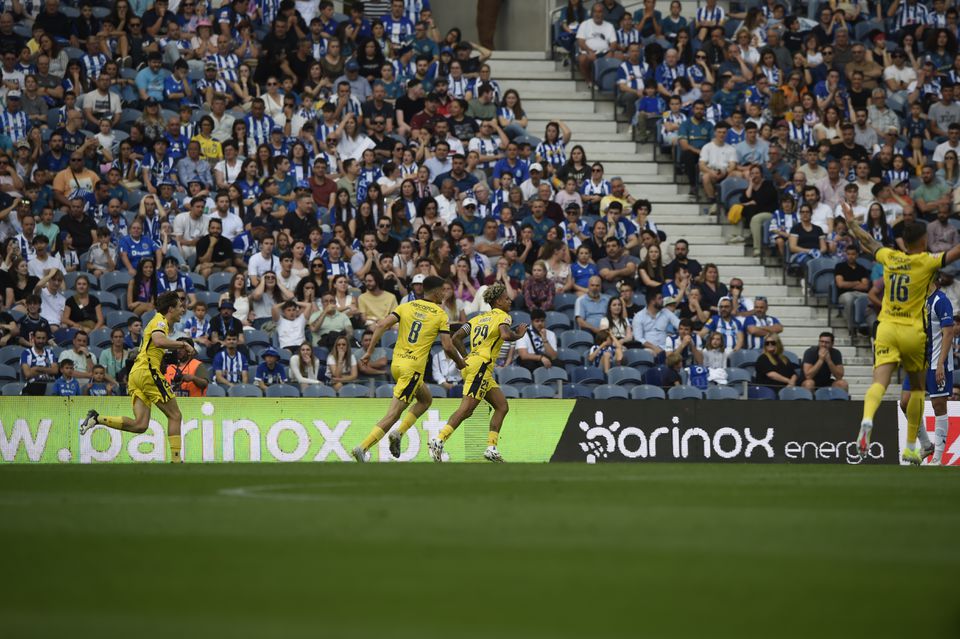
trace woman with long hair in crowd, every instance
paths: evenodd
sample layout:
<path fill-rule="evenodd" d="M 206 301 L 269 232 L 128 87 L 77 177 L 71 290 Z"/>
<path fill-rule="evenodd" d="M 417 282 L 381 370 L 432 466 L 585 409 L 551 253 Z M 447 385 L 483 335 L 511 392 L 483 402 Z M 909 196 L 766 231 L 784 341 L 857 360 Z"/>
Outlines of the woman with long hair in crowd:
<path fill-rule="evenodd" d="M 252 319 L 250 302 L 246 280 L 246 275 L 242 273 L 237 273 L 232 276 L 227 290 L 219 297 L 219 302 L 230 301 L 233 305 L 235 310 L 234 316 L 245 327 L 251 326 Z"/>
<path fill-rule="evenodd" d="M 312 346 L 309 342 L 303 342 L 298 348 L 296 353 L 291 357 L 289 368 L 291 374 L 291 378 L 300 386 L 301 391 L 306 390 L 309 386 L 322 384 L 319 378 L 319 363 Z"/>
<path fill-rule="evenodd" d="M 358 375 L 358 362 L 353 353 L 346 335 L 339 335 L 336 339 L 327 359 L 326 366 L 326 374 L 331 386 L 338 391 L 346 384 L 357 379 Z"/>
<path fill-rule="evenodd" d="M 158 291 L 156 276 L 155 261 L 151 258 L 147 257 L 141 259 L 137 265 L 135 274 L 128 284 L 126 293 L 128 310 L 138 316 L 154 309 Z"/>

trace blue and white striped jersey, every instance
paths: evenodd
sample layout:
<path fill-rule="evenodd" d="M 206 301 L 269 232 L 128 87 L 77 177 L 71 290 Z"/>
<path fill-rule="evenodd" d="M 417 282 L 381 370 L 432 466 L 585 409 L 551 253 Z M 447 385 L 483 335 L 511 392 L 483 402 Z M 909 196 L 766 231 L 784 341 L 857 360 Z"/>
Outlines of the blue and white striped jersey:
<path fill-rule="evenodd" d="M 218 371 L 222 371 L 225 378 L 232 383 L 242 383 L 242 372 L 246 370 L 248 366 L 246 359 L 239 350 L 231 357 L 225 348 L 215 355 L 212 365 L 214 372 Z"/>
<path fill-rule="evenodd" d="M 928 319 L 927 323 L 928 339 L 928 356 L 930 370 L 935 370 L 943 348 L 952 349 L 952 342 L 944 344 L 942 331 L 944 327 L 954 326 L 952 305 L 944 292 L 938 289 L 929 296 L 927 303 Z M 948 356 L 945 363 L 945 371 L 954 371 L 954 364 L 953 357 Z"/>
<path fill-rule="evenodd" d="M 743 319 L 743 324 L 745 343 L 744 348 L 751 350 L 763 350 L 765 335 L 751 335 L 747 329 L 752 326 L 766 327 L 780 324 L 779 320 L 769 315 L 763 318 L 756 317 L 755 315 L 751 315 Z"/>

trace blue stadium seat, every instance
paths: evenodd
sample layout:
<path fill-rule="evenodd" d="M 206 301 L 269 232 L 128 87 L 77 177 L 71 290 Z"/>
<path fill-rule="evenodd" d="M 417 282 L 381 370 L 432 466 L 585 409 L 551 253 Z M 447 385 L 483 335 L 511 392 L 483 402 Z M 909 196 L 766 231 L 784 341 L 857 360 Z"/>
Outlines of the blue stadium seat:
<path fill-rule="evenodd" d="M 624 353 L 624 365 L 636 368 L 639 367 L 651 367 L 655 365 L 655 359 L 652 353 L 642 348 L 627 349 Z"/>
<path fill-rule="evenodd" d="M 597 400 L 616 399 L 629 399 L 629 395 L 626 389 L 620 386 L 609 384 L 601 384 L 593 388 L 593 398 Z"/>
<path fill-rule="evenodd" d="M 398 337 L 398 332 L 395 330 L 391 330 L 384 333 L 380 341 L 380 346 L 384 348 L 391 348 L 395 347 Z"/>
<path fill-rule="evenodd" d="M 551 399 L 555 398 L 557 394 L 557 390 L 555 387 L 536 384 L 530 384 L 521 389 L 520 393 L 520 397 L 526 399 Z"/>
<path fill-rule="evenodd" d="M 209 384 L 207 388 L 206 397 L 225 397 L 227 396 L 226 392 L 223 387 L 216 384 Z"/>
<path fill-rule="evenodd" d="M 562 293 L 556 295 L 554 299 L 554 309 L 559 312 L 563 312 L 574 308 L 577 297 L 574 293 Z"/>
<path fill-rule="evenodd" d="M 755 400 L 773 400 L 777 399 L 776 393 L 770 387 L 751 384 L 748 387 L 748 399 Z"/>
<path fill-rule="evenodd" d="M 611 57 L 600 57 L 594 63 L 594 80 L 597 86 L 597 92 L 602 95 L 613 95 L 616 88 L 617 72 L 621 61 Z"/>
<path fill-rule="evenodd" d="M 730 367 L 748 368 L 752 370 L 754 367 L 757 359 L 762 353 L 758 350 L 742 350 L 731 353 L 729 360 Z"/>
<path fill-rule="evenodd" d="M 299 387 L 288 384 L 275 384 L 267 387 L 266 397 L 279 398 L 299 398 L 301 395 Z"/>
<path fill-rule="evenodd" d="M 677 385 L 670 387 L 667 393 L 668 398 L 672 400 L 695 399 L 703 399 L 703 391 L 696 387 L 688 385 Z"/>
<path fill-rule="evenodd" d="M 846 401 L 850 399 L 849 394 L 845 391 L 843 389 L 831 387 L 825 387 L 816 390 L 815 399 L 822 401 Z"/>
<path fill-rule="evenodd" d="M 647 384 L 636 386 L 630 390 L 630 395 L 631 399 L 639 400 L 654 399 L 665 399 L 666 396 L 662 388 Z"/>
<path fill-rule="evenodd" d="M 779 400 L 788 401 L 796 400 L 813 401 L 813 394 L 807 389 L 800 387 L 784 387 L 779 391 L 778 396 Z"/>
<path fill-rule="evenodd" d="M 513 326 L 523 323 L 530 325 L 531 321 L 530 313 L 520 310 L 513 310 L 509 312 Z"/>
<path fill-rule="evenodd" d="M 236 384 L 228 389 L 227 394 L 230 397 L 240 397 L 259 398 L 263 396 L 262 392 L 258 386 L 251 384 Z"/>
<path fill-rule="evenodd" d="M 554 331 L 564 331 L 572 328 L 572 323 L 569 317 L 565 313 L 556 311 L 547 311 L 545 320 L 547 328 Z"/>
<path fill-rule="evenodd" d="M 606 381 L 604 374 L 600 369 L 590 366 L 581 366 L 574 369 L 571 376 L 571 382 L 578 384 L 585 385 L 604 384 Z"/>
<path fill-rule="evenodd" d="M 532 376 L 529 370 L 518 366 L 505 366 L 496 370 L 496 377 L 499 384 L 503 385 L 512 384 L 516 382 L 520 382 L 529 384 L 533 382 Z"/>
<path fill-rule="evenodd" d="M 120 311 L 113 310 L 104 313 L 105 317 L 105 323 L 111 328 L 121 328 L 126 329 L 128 320 L 137 316 L 128 311 L 118 310 Z"/>
<path fill-rule="evenodd" d="M 339 391 L 338 394 L 339 397 L 354 398 L 366 398 L 371 396 L 371 390 L 369 386 L 353 383 L 344 385 Z"/>
<path fill-rule="evenodd" d="M 375 390 L 375 398 L 392 398 L 395 384 L 385 384 L 378 386 Z"/>
<path fill-rule="evenodd" d="M 566 348 L 558 348 L 558 361 L 564 365 L 579 365 L 582 361 L 582 354 L 577 350 Z"/>
<path fill-rule="evenodd" d="M 15 367 L 7 364 L 0 364 L 0 382 L 9 382 L 18 380 L 19 376 L 18 371 Z"/>
<path fill-rule="evenodd" d="M 431 394 L 435 398 L 446 398 L 448 395 L 446 388 L 438 384 L 426 384 Z"/>
<path fill-rule="evenodd" d="M 741 398 L 741 393 L 734 388 L 729 386 L 709 386 L 706 392 L 706 399 L 711 400 L 736 400 Z"/>
<path fill-rule="evenodd" d="M 594 344 L 594 338 L 589 332 L 578 329 L 562 331 L 559 335 L 561 348 L 573 348 L 577 346 L 584 346 L 589 347 Z"/>
<path fill-rule="evenodd" d="M 661 387 L 665 385 L 664 381 L 668 368 L 664 365 L 659 365 L 645 371 L 643 374 L 643 380 L 645 384 L 650 385 L 659 386 Z"/>
<path fill-rule="evenodd" d="M 576 384 L 564 384 L 562 390 L 562 399 L 592 399 L 593 395 L 590 387 Z"/>
<path fill-rule="evenodd" d="M 507 399 L 520 399 L 520 391 L 516 387 L 507 385 L 508 386 L 501 386 L 501 390 L 504 394 Z"/>
<path fill-rule="evenodd" d="M 302 393 L 302 397 L 317 398 L 333 398 L 337 396 L 333 388 L 323 384 L 310 384 L 306 388 Z"/>
<path fill-rule="evenodd" d="M 566 382 L 568 381 L 568 375 L 564 369 L 557 367 L 552 367 L 550 368 L 539 368 L 534 370 L 533 375 L 533 380 L 535 384 L 542 385 L 557 381 Z"/>
<path fill-rule="evenodd" d="M 103 308 L 104 314 L 108 310 L 122 310 L 122 305 L 119 297 L 112 293 L 104 291 L 97 291 L 94 296 L 97 298 Z"/>
<path fill-rule="evenodd" d="M 98 347 L 102 349 L 110 346 L 110 336 L 111 328 L 101 328 L 95 330 L 89 334 L 89 344 Z"/>
<path fill-rule="evenodd" d="M 234 274 L 226 272 L 212 273 L 207 280 L 207 289 L 211 291 L 215 291 L 219 293 L 224 293 L 229 289 L 230 283 Z"/>
<path fill-rule="evenodd" d="M 255 347 L 266 347 L 272 345 L 272 339 L 269 334 L 260 330 L 253 330 L 244 332 L 245 343 L 248 348 L 252 349 Z"/>
<path fill-rule="evenodd" d="M 125 271 L 111 271 L 103 274 L 100 279 L 100 290 L 107 291 L 113 293 L 119 297 L 125 297 L 128 283 L 133 278 Z"/>
<path fill-rule="evenodd" d="M 732 384 L 745 382 L 749 383 L 754 380 L 754 376 L 748 371 L 742 368 L 736 368 L 732 367 L 726 369 L 727 375 L 727 380 L 728 384 Z"/>
<path fill-rule="evenodd" d="M 4 384 L 0 390 L 0 394 L 3 396 L 19 396 L 21 392 L 24 385 L 19 382 L 10 382 L 5 384 Z"/>
<path fill-rule="evenodd" d="M 623 386 L 641 384 L 643 383 L 643 376 L 641 372 L 634 368 L 627 366 L 619 366 L 610 368 L 607 374 L 607 378 L 610 384 L 615 385 Z"/>
<path fill-rule="evenodd" d="M 0 363 L 10 365 L 18 369 L 19 369 L 21 355 L 25 348 L 15 345 L 9 345 L 0 348 Z"/>
<path fill-rule="evenodd" d="M 218 314 L 216 310 L 219 305 L 219 299 L 221 294 L 214 291 L 199 290 L 195 290 L 194 294 L 195 294 L 197 301 L 202 302 L 212 311 L 208 311 L 208 316 L 214 315 Z"/>

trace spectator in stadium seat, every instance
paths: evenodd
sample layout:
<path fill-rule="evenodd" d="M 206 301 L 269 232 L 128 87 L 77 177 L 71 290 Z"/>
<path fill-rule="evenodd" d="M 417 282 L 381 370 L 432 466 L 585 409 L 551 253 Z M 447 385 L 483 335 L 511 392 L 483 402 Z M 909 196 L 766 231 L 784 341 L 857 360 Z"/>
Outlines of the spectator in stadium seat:
<path fill-rule="evenodd" d="M 600 259 L 597 263 L 599 274 L 603 282 L 603 293 L 609 296 L 617 295 L 617 284 L 623 280 L 632 280 L 636 275 L 639 262 L 637 258 L 627 254 L 621 241 L 616 237 L 607 237 L 604 243 L 606 256 Z"/>
<path fill-rule="evenodd" d="M 594 336 L 594 344 L 589 351 L 586 358 L 586 365 L 591 365 L 602 370 L 605 376 L 612 366 L 617 366 L 621 365 L 623 358 L 623 349 L 622 342 L 611 335 L 610 331 L 606 330 L 600 330 Z"/>
<path fill-rule="evenodd" d="M 749 350 L 759 350 L 763 348 L 764 339 L 773 336 L 778 336 L 784 328 L 779 319 L 767 314 L 768 304 L 766 297 L 756 297 L 753 313 L 742 319 L 746 342 L 745 347 Z"/>
<path fill-rule="evenodd" d="M 733 277 L 728 284 L 729 295 L 731 299 L 733 308 L 733 314 L 739 317 L 745 317 L 753 313 L 754 309 L 754 299 L 744 295 L 744 284 L 741 278 Z"/>
<path fill-rule="evenodd" d="M 960 234 L 954 226 L 949 223 L 950 215 L 950 206 L 942 202 L 938 206 L 936 219 L 932 221 L 927 225 L 928 244 L 928 251 L 932 253 L 945 252 L 960 242 Z"/>
<path fill-rule="evenodd" d="M 545 320 L 546 315 L 544 311 L 539 309 L 535 309 L 530 312 L 531 322 L 523 338 L 517 342 L 517 353 L 519 365 L 532 371 L 541 368 L 550 368 L 556 364 L 557 352 L 557 338 L 555 333 L 547 328 Z"/>
<path fill-rule="evenodd" d="M 698 165 L 701 181 L 706 197 L 711 201 L 715 199 L 719 187 L 723 180 L 735 172 L 737 168 L 737 152 L 733 146 L 726 144 L 725 139 L 728 126 L 722 121 L 714 128 L 712 141 L 704 145 L 700 151 Z"/>
<path fill-rule="evenodd" d="M 697 287 L 700 291 L 702 296 L 701 303 L 703 309 L 709 311 L 714 314 L 717 313 L 720 299 L 728 295 L 728 287 L 719 280 L 719 270 L 715 264 L 709 263 L 703 267 L 702 277 L 697 278 Z"/>
<path fill-rule="evenodd" d="M 668 279 L 673 279 L 676 275 L 677 269 L 682 266 L 687 270 L 693 280 L 698 280 L 703 268 L 697 260 L 689 258 L 689 243 L 684 239 L 678 239 L 674 244 L 674 258 L 665 268 L 665 274 Z"/>
<path fill-rule="evenodd" d="M 825 387 L 833 387 L 848 391 L 849 385 L 844 378 L 844 369 L 842 353 L 834 347 L 834 337 L 832 332 L 822 332 L 819 337 L 818 344 L 807 349 L 802 359 L 803 367 L 803 377 L 802 386 L 811 391 Z"/>
<path fill-rule="evenodd" d="M 325 292 L 322 297 L 322 308 L 314 312 L 309 319 L 310 332 L 315 344 L 325 343 L 328 335 L 348 332 L 352 330 L 351 318 L 345 313 L 340 311 L 337 306 L 335 294 L 331 292 Z"/>
<path fill-rule="evenodd" d="M 598 2 L 591 9 L 591 19 L 580 24 L 577 30 L 576 37 L 578 48 L 578 62 L 582 76 L 586 79 L 588 84 L 592 84 L 594 80 L 593 75 L 593 64 L 599 58 L 604 56 L 616 42 L 616 30 L 613 24 L 604 21 L 604 7 Z"/>
<path fill-rule="evenodd" d="M 677 331 L 680 320 L 676 314 L 664 307 L 664 299 L 662 293 L 658 291 L 648 291 L 646 297 L 646 307 L 635 315 L 633 321 L 633 336 L 635 341 L 641 344 L 656 357 L 662 359 L 667 343 L 667 335 Z"/>
<path fill-rule="evenodd" d="M 783 354 L 784 349 L 777 335 L 767 335 L 763 341 L 763 351 L 758 357 L 755 364 L 755 383 L 777 389 L 785 387 L 796 387 L 799 378 L 794 367 Z"/>
<path fill-rule="evenodd" d="M 223 226 L 220 218 L 215 215 L 208 221 L 208 234 L 200 238 L 197 245 L 197 272 L 206 278 L 215 272 L 227 272 L 236 273 L 236 268 L 232 265 L 233 249 L 231 241 L 221 235 Z"/>
<path fill-rule="evenodd" d="M 356 380 L 358 376 L 358 364 L 357 359 L 350 348 L 347 336 L 342 334 L 336 338 L 327 360 L 327 376 L 333 388 L 338 391 L 342 388 L 344 384 Z"/>
<path fill-rule="evenodd" d="M 590 277 L 586 294 L 578 298 L 575 304 L 575 318 L 579 328 L 594 334 L 598 332 L 600 323 L 605 314 L 609 297 L 601 292 L 602 280 L 598 275 Z"/>
<path fill-rule="evenodd" d="M 845 261 L 837 264 L 834 270 L 834 280 L 835 286 L 839 293 L 839 301 L 843 308 L 843 314 L 847 324 L 848 330 L 852 336 L 856 329 L 854 318 L 854 310 L 858 299 L 866 296 L 870 288 L 870 274 L 865 267 L 857 262 L 859 251 L 858 246 L 850 245 L 845 249 Z"/>
<path fill-rule="evenodd" d="M 319 370 L 320 364 L 314 352 L 312 345 L 308 342 L 304 342 L 299 347 L 297 351 L 291 358 L 289 366 L 289 372 L 292 380 L 298 383 L 301 391 L 305 391 L 308 387 L 320 385 L 323 383 L 319 378 Z"/>
<path fill-rule="evenodd" d="M 223 348 L 213 356 L 212 365 L 215 381 L 218 385 L 228 388 L 236 384 L 248 384 L 248 361 L 245 355 L 238 350 L 238 333 L 229 332 L 223 340 Z"/>
<path fill-rule="evenodd" d="M 702 349 L 704 344 L 701 336 L 693 331 L 693 325 L 688 317 L 680 320 L 677 326 L 677 334 L 667 336 L 665 348 L 668 357 L 673 354 L 678 354 L 684 367 L 695 365 L 701 365 L 703 361 Z"/>
<path fill-rule="evenodd" d="M 20 359 L 21 378 L 26 383 L 21 394 L 26 395 L 44 395 L 46 390 L 46 384 L 53 381 L 59 373 L 59 366 L 57 362 L 57 357 L 51 349 L 46 346 L 49 334 L 44 328 L 39 327 L 32 333 L 32 345 L 22 351 Z"/>
<path fill-rule="evenodd" d="M 744 335 L 743 322 L 733 314 L 732 300 L 727 296 L 722 296 L 718 302 L 717 313 L 710 321 L 706 323 L 701 331 L 701 338 L 715 332 L 723 336 L 724 348 L 732 352 L 738 351 L 744 348 Z"/>
<path fill-rule="evenodd" d="M 951 190 L 944 181 L 936 177 L 933 165 L 927 164 L 921 170 L 921 184 L 913 191 L 913 197 L 918 215 L 925 218 L 935 215 L 941 203 L 952 204 Z"/>

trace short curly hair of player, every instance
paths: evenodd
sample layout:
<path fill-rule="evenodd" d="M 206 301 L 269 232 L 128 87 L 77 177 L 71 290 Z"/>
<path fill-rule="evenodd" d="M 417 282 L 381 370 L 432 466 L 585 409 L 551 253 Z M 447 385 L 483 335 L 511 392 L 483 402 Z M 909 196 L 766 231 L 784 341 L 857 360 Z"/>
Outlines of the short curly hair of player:
<path fill-rule="evenodd" d="M 484 302 L 493 307 L 494 302 L 502 296 L 506 291 L 506 287 L 501 283 L 495 283 L 486 289 L 483 294 L 483 298 Z"/>

